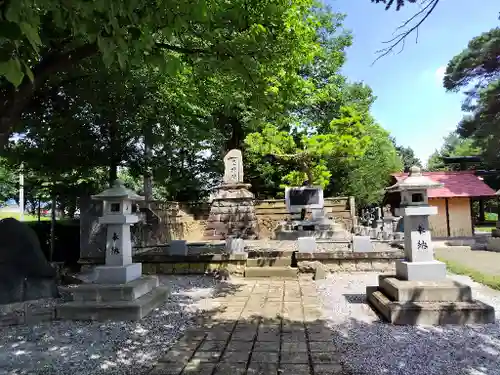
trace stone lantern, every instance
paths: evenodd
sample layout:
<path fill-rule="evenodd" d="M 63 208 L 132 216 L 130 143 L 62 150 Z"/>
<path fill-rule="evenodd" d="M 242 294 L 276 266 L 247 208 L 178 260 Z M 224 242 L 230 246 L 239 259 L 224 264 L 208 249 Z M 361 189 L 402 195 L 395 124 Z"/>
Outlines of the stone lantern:
<path fill-rule="evenodd" d="M 446 278 L 446 266 L 443 262 L 435 261 L 430 229 L 429 231 L 429 215 L 437 215 L 437 207 L 428 205 L 428 189 L 443 187 L 443 185 L 434 181 L 427 177 L 423 176 L 419 167 L 413 166 L 410 171 L 409 176 L 403 180 L 388 188 L 387 191 L 392 192 L 400 192 L 401 196 L 401 206 L 398 210 L 398 215 L 403 216 L 404 224 L 404 238 L 405 260 L 396 262 L 396 276 L 406 280 L 440 280 Z"/>
<path fill-rule="evenodd" d="M 386 189 L 390 192 L 401 192 L 401 206 L 398 213 L 403 216 L 404 224 L 404 245 L 405 259 L 396 261 L 396 275 L 379 275 L 379 286 L 367 286 L 366 293 L 369 304 L 386 320 L 394 324 L 403 325 L 421 325 L 464 324 L 486 324 L 495 322 L 495 312 L 493 307 L 473 299 L 470 286 L 459 283 L 446 277 L 446 268 L 445 264 L 434 259 L 433 249 L 429 227 L 429 216 L 437 214 L 437 208 L 428 205 L 428 189 L 441 187 L 443 185 L 435 182 L 423 175 L 418 167 L 413 166 L 408 177 Z"/>
<path fill-rule="evenodd" d="M 132 247 L 130 226 L 139 221 L 139 217 L 131 211 L 135 202 L 144 200 L 144 198 L 131 190 L 125 187 L 122 181 L 116 180 L 111 188 L 93 196 L 92 199 L 103 201 L 103 216 L 99 218 L 99 223 L 107 226 L 105 265 L 96 267 L 97 276 L 95 282 L 106 284 L 123 284 L 140 278 L 142 274 L 142 263 L 132 263 Z"/>

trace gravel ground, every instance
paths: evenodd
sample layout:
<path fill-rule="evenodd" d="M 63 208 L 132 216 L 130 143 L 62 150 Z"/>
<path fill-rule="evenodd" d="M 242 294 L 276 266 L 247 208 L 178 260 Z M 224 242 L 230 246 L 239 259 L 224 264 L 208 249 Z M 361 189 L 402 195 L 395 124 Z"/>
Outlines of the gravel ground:
<path fill-rule="evenodd" d="M 151 369 L 155 361 L 182 332 L 191 324 L 190 319 L 195 312 L 211 307 L 203 303 L 203 299 L 211 296 L 214 291 L 214 281 L 213 277 L 192 276 L 160 276 L 160 282 L 169 286 L 172 294 L 165 304 L 154 311 L 147 317 L 139 322 L 116 322 L 102 323 L 62 321 L 51 322 L 30 326 L 22 326 L 3 328 L 0 338 L 0 374 L 52 374 L 63 375 L 132 374 L 136 375 L 145 374 Z"/>
<path fill-rule="evenodd" d="M 357 375 L 400 374 L 409 375 L 459 375 L 500 374 L 500 293 L 474 282 L 468 277 L 452 275 L 453 279 L 471 285 L 475 298 L 495 307 L 497 320 L 495 324 L 483 325 L 431 327 L 395 326 L 380 322 L 378 317 L 365 302 L 365 285 L 377 285 L 378 273 L 359 273 L 355 274 L 337 273 L 317 283 L 328 325 L 337 333 L 334 339 L 339 347 L 345 368 Z"/>

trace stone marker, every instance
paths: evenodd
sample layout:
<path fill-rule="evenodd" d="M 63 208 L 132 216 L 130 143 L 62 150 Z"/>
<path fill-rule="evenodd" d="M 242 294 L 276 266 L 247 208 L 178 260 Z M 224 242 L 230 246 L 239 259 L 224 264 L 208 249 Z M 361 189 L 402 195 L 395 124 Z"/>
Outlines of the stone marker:
<path fill-rule="evenodd" d="M 374 251 L 374 247 L 370 238 L 370 236 L 353 236 L 353 252 L 372 252 Z"/>
<path fill-rule="evenodd" d="M 307 253 L 316 252 L 317 248 L 316 241 L 314 237 L 299 237 L 297 241 L 298 245 L 298 251 L 302 253 Z"/>
<path fill-rule="evenodd" d="M 170 242 L 169 255 L 182 256 L 187 256 L 188 254 L 188 250 L 187 241 L 185 240 L 171 240 Z"/>
<path fill-rule="evenodd" d="M 223 180 L 223 184 L 230 184 L 243 183 L 244 179 L 243 170 L 242 151 L 237 149 L 233 149 L 228 152 L 224 158 L 224 162 L 225 170 Z"/>
<path fill-rule="evenodd" d="M 314 275 L 313 280 L 317 280 L 326 279 L 327 275 L 327 273 L 325 267 L 322 263 L 318 262 L 316 264 L 315 271 Z"/>
<path fill-rule="evenodd" d="M 0 304 L 25 301 L 34 299 L 57 297 L 56 278 L 56 270 L 50 265 L 42 251 L 38 238 L 34 230 L 27 225 L 12 218 L 7 218 L 0 221 Z"/>

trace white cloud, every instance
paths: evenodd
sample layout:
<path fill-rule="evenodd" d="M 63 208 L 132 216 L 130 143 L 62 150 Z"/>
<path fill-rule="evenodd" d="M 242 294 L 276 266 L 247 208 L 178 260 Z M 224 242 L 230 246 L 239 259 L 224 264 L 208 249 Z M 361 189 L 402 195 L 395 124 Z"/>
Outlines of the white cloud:
<path fill-rule="evenodd" d="M 446 70 L 446 66 L 440 66 L 435 72 L 435 78 L 437 82 L 441 87 L 443 80 Z"/>

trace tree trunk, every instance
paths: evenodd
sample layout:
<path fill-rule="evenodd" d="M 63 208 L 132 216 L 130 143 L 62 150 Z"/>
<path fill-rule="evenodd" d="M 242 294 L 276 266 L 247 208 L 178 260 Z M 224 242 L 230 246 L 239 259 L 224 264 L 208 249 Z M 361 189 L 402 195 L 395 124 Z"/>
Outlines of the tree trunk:
<path fill-rule="evenodd" d="M 146 125 L 146 126 L 143 132 L 144 136 L 144 143 L 145 149 L 144 153 L 145 161 L 145 168 L 143 176 L 143 187 L 145 199 L 146 206 L 149 207 L 150 203 L 153 198 L 153 190 L 152 167 L 152 155 L 153 157 L 152 148 L 152 130 L 151 126 Z"/>
<path fill-rule="evenodd" d="M 112 186 L 117 178 L 118 166 L 121 160 L 120 155 L 120 141 L 118 135 L 118 130 L 116 121 L 111 121 L 109 124 L 109 146 L 110 154 L 109 177 L 109 186 Z"/>

